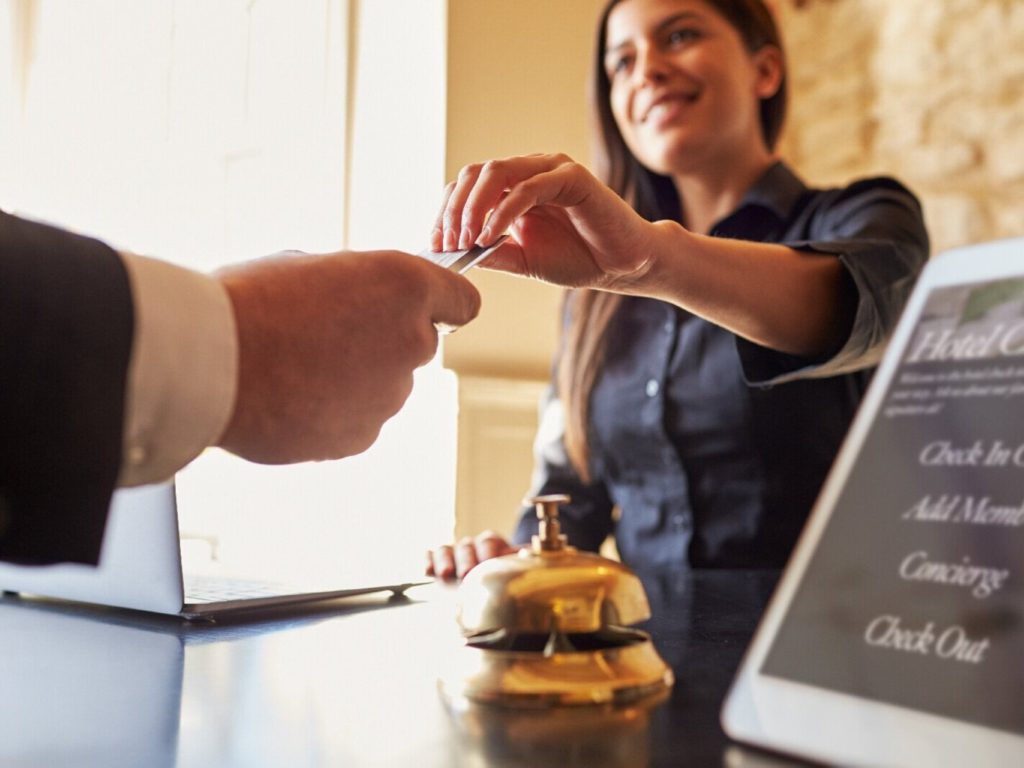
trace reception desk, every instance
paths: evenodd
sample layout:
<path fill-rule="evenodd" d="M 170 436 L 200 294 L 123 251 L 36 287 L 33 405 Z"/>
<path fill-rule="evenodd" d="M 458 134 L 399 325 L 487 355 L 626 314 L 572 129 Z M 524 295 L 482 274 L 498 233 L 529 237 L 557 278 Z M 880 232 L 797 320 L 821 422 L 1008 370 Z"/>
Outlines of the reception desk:
<path fill-rule="evenodd" d="M 445 703 L 437 691 L 438 672 L 458 648 L 454 588 L 436 584 L 414 588 L 404 600 L 373 596 L 285 613 L 259 614 L 211 625 L 190 625 L 171 618 L 6 596 L 0 604 L 0 766 L 145 766 L 149 768 L 243 766 L 368 766 L 421 768 L 463 766 L 700 766 L 778 763 L 774 759 L 731 746 L 717 720 L 729 684 L 779 574 L 765 571 L 687 571 L 642 575 L 654 616 L 644 627 L 675 672 L 676 684 L 666 699 L 617 710 L 591 708 L 521 711 Z"/>

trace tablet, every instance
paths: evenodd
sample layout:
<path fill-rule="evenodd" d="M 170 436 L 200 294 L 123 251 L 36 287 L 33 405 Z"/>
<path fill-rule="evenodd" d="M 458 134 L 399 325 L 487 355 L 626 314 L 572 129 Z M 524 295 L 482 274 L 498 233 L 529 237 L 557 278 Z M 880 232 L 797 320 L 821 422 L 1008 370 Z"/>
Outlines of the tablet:
<path fill-rule="evenodd" d="M 1024 238 L 961 248 L 935 257 L 924 269 L 729 693 L 722 711 L 723 728 L 736 741 L 816 760 L 844 764 L 937 766 L 1024 765 L 1024 242 Z"/>

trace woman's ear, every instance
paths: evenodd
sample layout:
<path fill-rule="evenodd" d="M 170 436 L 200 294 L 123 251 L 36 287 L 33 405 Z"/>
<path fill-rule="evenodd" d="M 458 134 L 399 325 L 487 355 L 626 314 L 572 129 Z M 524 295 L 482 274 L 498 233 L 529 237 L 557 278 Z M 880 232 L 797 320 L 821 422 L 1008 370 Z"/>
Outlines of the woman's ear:
<path fill-rule="evenodd" d="M 755 68 L 755 93 L 759 99 L 769 99 L 777 93 L 781 85 L 784 75 L 784 62 L 781 50 L 776 45 L 766 44 L 753 54 L 753 61 Z"/>

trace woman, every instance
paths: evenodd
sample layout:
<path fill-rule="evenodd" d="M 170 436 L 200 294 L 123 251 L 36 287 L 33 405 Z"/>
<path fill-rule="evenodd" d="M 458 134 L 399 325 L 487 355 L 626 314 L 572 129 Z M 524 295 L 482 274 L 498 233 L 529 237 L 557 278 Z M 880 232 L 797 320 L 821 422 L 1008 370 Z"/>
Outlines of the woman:
<path fill-rule="evenodd" d="M 594 549 L 613 531 L 622 560 L 632 564 L 720 567 L 782 566 L 796 540 L 913 282 L 927 257 L 928 242 L 919 205 L 911 193 L 891 178 L 865 179 L 842 189 L 810 190 L 773 154 L 786 108 L 785 60 L 774 21 L 761 0 L 611 0 L 600 19 L 593 91 L 599 142 L 598 177 L 560 154 L 520 157 L 465 167 L 450 187 L 431 242 L 435 250 L 490 243 L 507 230 L 511 235 L 486 265 L 568 286 L 564 331 L 553 391 L 542 418 L 533 493 L 568 493 L 573 501 L 562 513 L 564 529 L 579 548 Z M 460 576 L 478 561 L 513 548 L 493 533 L 432 552 L 427 571 L 444 578 Z M 512 541 L 527 542 L 535 524 L 526 511 Z"/>

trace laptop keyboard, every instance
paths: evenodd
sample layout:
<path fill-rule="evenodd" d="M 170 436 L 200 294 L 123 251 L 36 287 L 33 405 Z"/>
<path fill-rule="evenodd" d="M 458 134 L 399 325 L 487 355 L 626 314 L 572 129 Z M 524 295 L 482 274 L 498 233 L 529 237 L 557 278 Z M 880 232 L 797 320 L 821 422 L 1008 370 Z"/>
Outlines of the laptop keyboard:
<path fill-rule="evenodd" d="M 184 578 L 185 602 L 195 604 L 203 604 L 269 597 L 290 593 L 296 591 L 279 584 L 254 580 L 191 574 Z"/>

